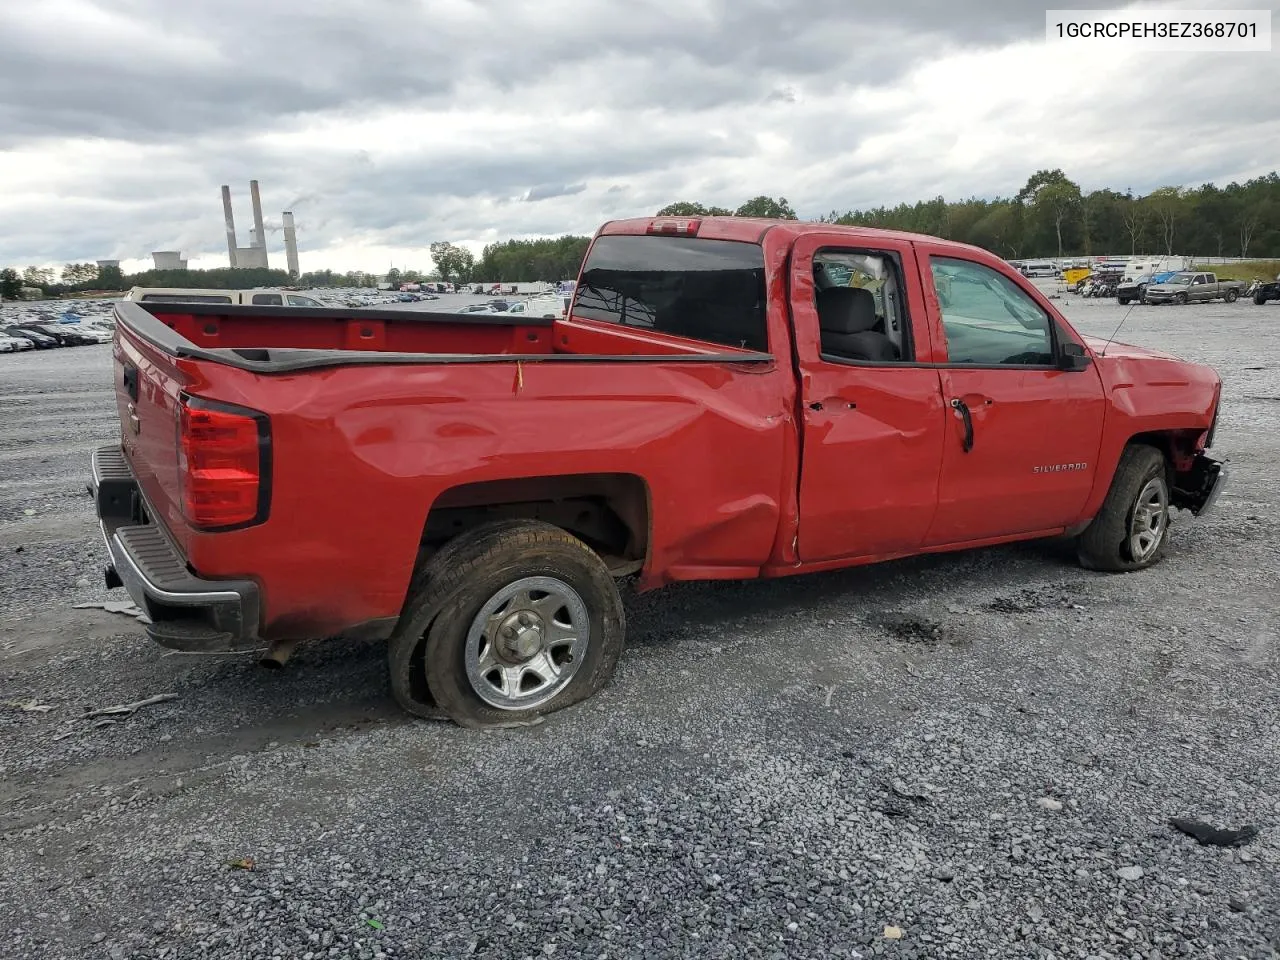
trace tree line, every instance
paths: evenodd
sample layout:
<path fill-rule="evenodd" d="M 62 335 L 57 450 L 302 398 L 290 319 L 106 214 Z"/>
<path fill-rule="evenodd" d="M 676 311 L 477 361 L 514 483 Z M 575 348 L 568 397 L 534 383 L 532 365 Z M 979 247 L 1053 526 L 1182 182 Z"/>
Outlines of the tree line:
<path fill-rule="evenodd" d="M 941 196 L 909 204 L 829 213 L 818 222 L 874 227 L 928 234 L 975 245 L 1009 259 L 1146 253 L 1176 255 L 1280 259 L 1280 174 L 1276 172 L 1221 188 L 1209 182 L 1195 188 L 1164 186 L 1142 196 L 1106 188 L 1085 192 L 1060 169 L 1036 171 L 1012 197 L 948 201 Z M 47 296 L 94 290 L 117 291 L 136 286 L 247 288 L 259 286 L 370 287 L 385 279 L 366 272 L 310 271 L 295 279 L 283 270 L 252 268 L 143 272 L 126 276 L 117 268 L 70 262 L 60 272 L 35 266 L 0 270 L 0 297 L 16 300 L 22 287 L 38 287 Z M 553 281 L 576 278 L 591 237 L 566 234 L 557 238 L 509 240 L 485 246 L 479 258 L 460 245 L 440 240 L 430 245 L 432 270 L 394 269 L 384 278 L 392 283 L 444 280 L 457 283 Z M 759 195 L 733 209 L 691 201 L 676 201 L 655 212 L 657 216 L 727 216 L 799 219 L 787 199 Z"/>

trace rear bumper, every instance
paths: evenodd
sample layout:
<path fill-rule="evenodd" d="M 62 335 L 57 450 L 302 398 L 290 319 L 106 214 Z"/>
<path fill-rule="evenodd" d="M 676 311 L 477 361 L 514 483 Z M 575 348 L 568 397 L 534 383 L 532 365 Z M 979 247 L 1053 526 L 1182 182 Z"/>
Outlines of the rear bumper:
<path fill-rule="evenodd" d="M 256 583 L 246 580 L 206 580 L 192 574 L 162 525 L 152 516 L 126 458 L 117 445 L 97 449 L 92 456 L 92 474 L 88 489 L 93 498 L 110 561 L 105 573 L 108 588 L 123 586 L 148 619 L 146 630 L 151 639 L 170 649 L 204 652 L 252 649 L 264 645 L 259 635 L 259 591 Z"/>

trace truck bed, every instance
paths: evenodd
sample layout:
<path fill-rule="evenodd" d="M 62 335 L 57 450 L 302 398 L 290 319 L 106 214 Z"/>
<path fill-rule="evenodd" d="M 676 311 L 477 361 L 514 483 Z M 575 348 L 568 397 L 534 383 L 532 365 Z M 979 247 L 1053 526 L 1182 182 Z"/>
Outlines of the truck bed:
<path fill-rule="evenodd" d="M 304 638 L 392 623 L 399 614 L 420 546 L 482 500 L 490 504 L 542 499 L 549 469 L 562 479 L 551 486 L 589 512 L 602 491 L 627 490 L 632 563 L 644 559 L 641 584 L 654 587 L 670 578 L 743 576 L 765 563 L 794 492 L 793 372 L 770 354 L 710 345 L 661 333 L 587 320 L 526 319 L 400 311 L 123 303 L 118 306 L 113 375 L 122 431 L 120 444 L 94 461 L 107 481 L 118 472 L 123 525 L 155 526 L 154 544 L 168 544 L 164 568 L 182 569 L 210 584 L 209 596 L 269 568 L 273 578 L 225 617 L 258 617 L 263 639 Z M 239 526 L 213 531 L 192 522 L 183 504 L 183 413 L 193 401 L 262 417 L 261 515 Z M 158 582 L 147 612 L 172 632 L 187 628 L 163 597 L 177 592 Z M 661 509 L 646 521 L 647 503 Z"/>
<path fill-rule="evenodd" d="M 637 357 L 756 360 L 769 356 L 752 351 L 702 343 L 652 331 L 574 319 L 563 320 L 403 310 L 348 310 L 307 308 L 123 302 L 116 306 L 115 319 L 158 348 L 174 357 L 212 360 L 231 366 L 267 373 L 348 364 L 436 363 L 558 359 L 562 360 Z"/>

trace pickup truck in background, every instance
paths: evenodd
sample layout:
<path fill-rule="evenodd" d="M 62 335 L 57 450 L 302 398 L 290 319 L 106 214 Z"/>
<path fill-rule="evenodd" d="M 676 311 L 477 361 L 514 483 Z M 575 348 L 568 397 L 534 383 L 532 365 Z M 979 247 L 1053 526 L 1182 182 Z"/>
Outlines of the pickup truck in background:
<path fill-rule="evenodd" d="M 1214 370 L 1152 350 L 1083 338 L 1017 269 L 982 249 L 919 235 L 828 224 L 732 218 L 609 221 L 593 237 L 566 317 L 122 302 L 118 307 L 113 367 L 122 438 L 94 453 L 90 486 L 109 553 L 108 586 L 124 586 L 147 615 L 149 636 L 174 650 L 262 650 L 264 663 L 283 663 L 296 641 L 337 636 L 387 638 L 392 691 L 405 710 L 473 726 L 521 724 L 590 696 L 609 680 L 622 649 L 626 621 L 618 581 L 631 577 L 640 592 L 681 580 L 770 578 L 1035 538 L 1073 537 L 1080 562 L 1099 571 L 1141 571 L 1163 555 L 1171 509 L 1209 510 L 1226 473 L 1210 455 L 1222 386 Z"/>
<path fill-rule="evenodd" d="M 1146 287 L 1143 298 L 1144 302 L 1154 304 L 1200 302 L 1222 299 L 1229 303 L 1234 302 L 1245 292 L 1246 285 L 1243 281 L 1219 280 L 1214 273 L 1185 271 L 1177 273 L 1164 282 L 1151 284 Z"/>
<path fill-rule="evenodd" d="M 134 286 L 125 296 L 125 300 L 141 303 L 204 303 L 269 306 L 322 307 L 322 303 L 315 299 L 296 292 L 267 288 L 239 290 L 217 289 L 149 288 Z"/>

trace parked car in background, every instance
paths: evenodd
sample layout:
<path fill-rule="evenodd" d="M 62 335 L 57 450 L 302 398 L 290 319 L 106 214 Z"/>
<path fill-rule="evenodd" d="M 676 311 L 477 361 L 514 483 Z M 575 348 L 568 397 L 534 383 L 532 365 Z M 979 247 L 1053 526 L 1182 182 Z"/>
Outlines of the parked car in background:
<path fill-rule="evenodd" d="M 454 312 L 461 314 L 493 314 L 499 312 L 492 308 L 489 304 L 469 304 Z"/>
<path fill-rule="evenodd" d="M 31 329 L 14 326 L 0 328 L 0 333 L 13 337 L 29 340 L 35 349 L 50 349 L 60 345 L 56 339 L 48 335 Z"/>
<path fill-rule="evenodd" d="M 30 340 L 24 337 L 17 337 L 6 334 L 0 334 L 0 353 L 10 353 L 34 349 L 34 343 Z"/>
<path fill-rule="evenodd" d="M 1145 300 L 1149 303 L 1174 303 L 1203 302 L 1222 299 L 1229 303 L 1238 299 L 1248 286 L 1242 281 L 1219 280 L 1215 273 L 1185 271 L 1176 273 L 1165 282 L 1149 285 L 1145 292 Z"/>
<path fill-rule="evenodd" d="M 28 330 L 43 334 L 52 338 L 61 346 L 87 345 L 101 342 L 98 337 L 77 329 L 78 324 L 38 323 L 16 325 L 19 331 Z"/>

